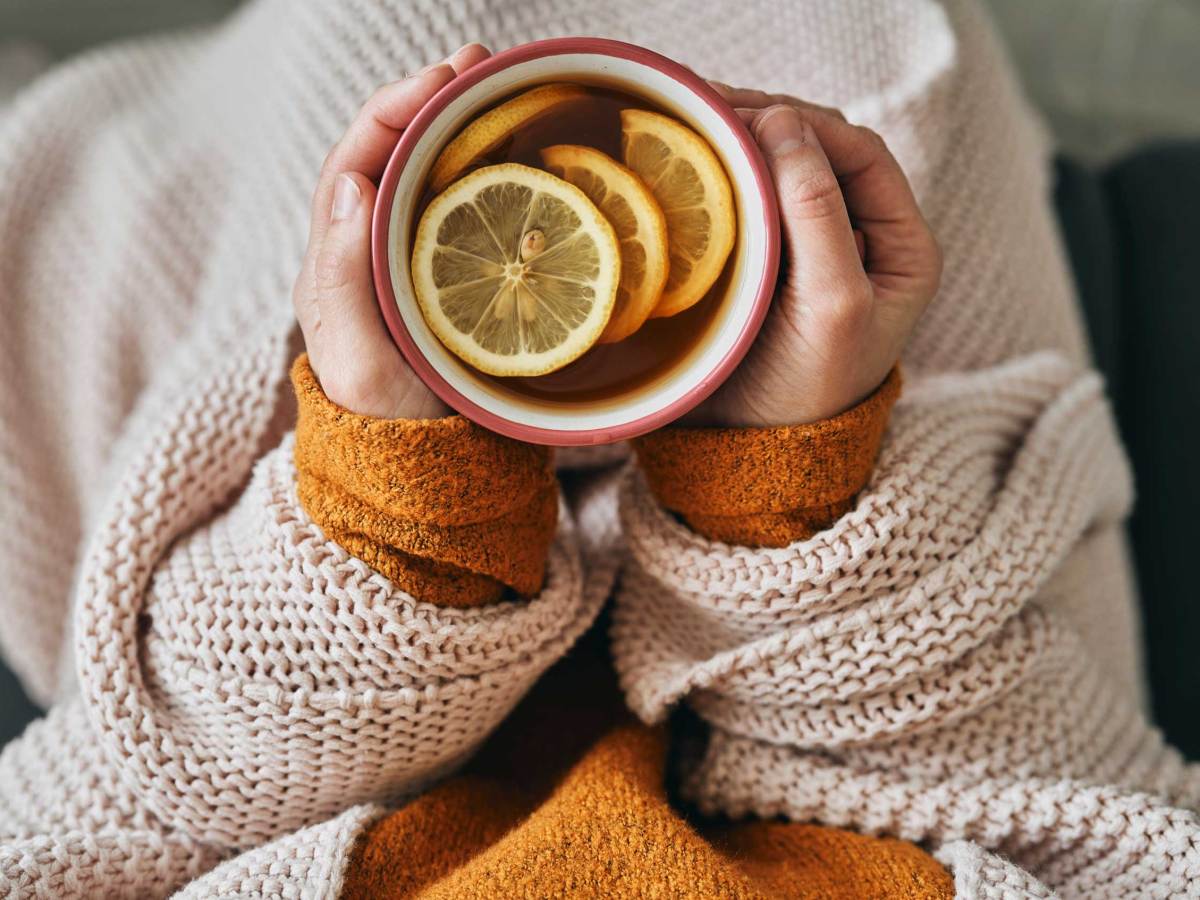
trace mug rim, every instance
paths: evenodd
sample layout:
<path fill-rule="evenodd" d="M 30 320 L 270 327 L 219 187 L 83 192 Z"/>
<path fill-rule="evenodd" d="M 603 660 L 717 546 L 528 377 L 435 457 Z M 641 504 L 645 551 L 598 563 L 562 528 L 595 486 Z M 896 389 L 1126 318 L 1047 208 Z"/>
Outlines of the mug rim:
<path fill-rule="evenodd" d="M 759 148 L 736 112 L 709 84 L 685 66 L 654 51 L 629 43 L 597 37 L 562 37 L 521 44 L 495 54 L 452 79 L 424 105 L 403 132 L 381 177 L 372 219 L 372 268 L 379 307 L 393 340 L 417 376 L 448 406 L 481 426 L 514 439 L 551 446 L 585 446 L 633 438 L 670 423 L 705 400 L 729 377 L 748 351 L 760 329 L 774 292 L 780 257 L 780 224 L 773 182 Z M 681 83 L 708 105 L 730 129 L 753 174 L 755 186 L 762 198 L 766 249 L 763 267 L 751 308 L 732 344 L 710 372 L 668 405 L 633 420 L 606 427 L 572 430 L 547 428 L 517 422 L 480 406 L 449 383 L 420 352 L 399 310 L 390 273 L 388 235 L 397 185 L 418 141 L 451 102 L 479 82 L 514 65 L 549 56 L 583 54 L 614 57 L 646 65 Z"/>

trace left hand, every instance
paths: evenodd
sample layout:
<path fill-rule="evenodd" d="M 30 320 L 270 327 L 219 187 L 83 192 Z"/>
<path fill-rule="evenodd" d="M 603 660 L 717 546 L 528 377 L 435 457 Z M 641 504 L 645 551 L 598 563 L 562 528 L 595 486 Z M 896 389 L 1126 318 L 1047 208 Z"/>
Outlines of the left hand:
<path fill-rule="evenodd" d="M 763 152 L 775 182 L 783 228 L 783 256 L 778 289 L 761 332 L 743 363 L 716 393 L 686 418 L 686 424 L 725 426 L 766 426 L 804 424 L 830 418 L 856 405 L 878 387 L 895 364 L 922 311 L 935 295 L 941 275 L 941 255 L 937 242 L 922 215 L 904 173 L 882 139 L 872 131 L 848 123 L 839 112 L 794 98 L 714 84 L 747 124 Z"/>
<path fill-rule="evenodd" d="M 380 418 L 436 418 L 450 411 L 417 377 L 394 344 L 384 323 L 375 294 L 371 266 L 371 222 L 376 196 L 376 185 L 403 130 L 431 97 L 451 80 L 491 54 L 480 44 L 467 44 L 445 60 L 404 79 L 381 86 L 366 103 L 324 162 L 314 193 L 307 250 L 293 289 L 293 306 L 304 337 L 310 365 L 329 400 L 357 414 Z"/>

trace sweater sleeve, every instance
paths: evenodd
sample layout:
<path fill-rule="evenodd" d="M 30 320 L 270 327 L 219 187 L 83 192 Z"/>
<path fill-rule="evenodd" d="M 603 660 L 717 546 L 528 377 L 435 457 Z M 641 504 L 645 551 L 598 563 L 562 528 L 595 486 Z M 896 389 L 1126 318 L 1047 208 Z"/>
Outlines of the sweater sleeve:
<path fill-rule="evenodd" d="M 524 598 L 536 594 L 542 584 L 545 560 L 557 520 L 557 485 L 548 448 L 526 445 L 494 434 L 457 415 L 435 420 L 380 420 L 352 413 L 331 402 L 321 389 L 304 354 L 293 365 L 292 378 L 298 402 L 295 455 L 300 503 L 327 536 L 386 576 L 399 588 L 429 602 L 452 607 L 474 607 L 497 601 L 507 589 Z"/>
<path fill-rule="evenodd" d="M 1200 767 L 1187 764 L 1150 725 L 1118 661 L 1097 652 L 1124 584 L 1120 529 L 1130 501 L 1130 479 L 1098 378 L 1048 353 L 973 372 L 909 380 L 905 398 L 895 405 L 873 474 L 867 475 L 880 423 L 869 410 L 886 399 L 887 389 L 832 423 L 763 433 L 673 433 L 641 442 L 642 472 L 630 472 L 621 490 L 622 525 L 632 558 L 622 575 L 611 628 L 615 663 L 630 707 L 647 722 L 660 721 L 680 703 L 706 724 L 707 742 L 681 763 L 681 794 L 703 812 L 737 819 L 748 815 L 830 825 L 922 843 L 951 868 L 964 896 L 997 879 L 1041 896 L 1187 895 L 1200 883 Z"/>
<path fill-rule="evenodd" d="M 595 619 L 606 592 L 583 587 L 584 571 L 572 513 L 559 499 L 548 452 L 495 437 L 457 418 L 428 422 L 386 422 L 353 415 L 326 400 L 302 359 L 294 369 L 299 411 L 297 430 L 258 458 L 245 485 L 168 542 L 152 543 L 161 507 L 199 494 L 199 486 L 171 483 L 157 504 L 111 541 L 112 579 L 87 582 L 79 616 L 80 689 L 6 748 L 0 759 L 0 888 L 14 882 L 58 897 L 60 884 L 76 884 L 83 893 L 164 896 L 220 860 L 282 839 L 308 827 L 322 828 L 353 807 L 366 810 L 409 797 L 462 766 L 538 678 Z"/>
<path fill-rule="evenodd" d="M 835 418 L 807 425 L 767 428 L 668 428 L 637 439 L 634 446 L 648 485 L 659 502 L 707 538 L 734 544 L 780 547 L 827 527 L 847 511 L 871 474 L 891 408 L 900 393 L 901 378 L 897 368 L 871 396 Z"/>

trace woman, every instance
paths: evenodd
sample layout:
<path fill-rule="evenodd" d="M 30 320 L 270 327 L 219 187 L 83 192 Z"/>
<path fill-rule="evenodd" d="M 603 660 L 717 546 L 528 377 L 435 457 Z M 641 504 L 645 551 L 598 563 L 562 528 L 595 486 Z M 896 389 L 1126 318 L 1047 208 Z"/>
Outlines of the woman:
<path fill-rule="evenodd" d="M 1188 894 L 1200 884 L 1195 810 L 1200 779 L 1145 723 L 1120 530 L 1129 483 L 1096 378 L 1084 370 L 1085 351 L 1044 195 L 1043 150 L 976 8 L 964 3 L 740 5 L 737 17 L 687 4 L 525 5 L 456 17 L 433 5 L 283 3 L 261 1 L 206 37 L 121 48 L 80 61 L 31 88 L 3 131 L 3 372 L 13 389 L 0 401 L 9 539 L 0 558 L 7 589 L 0 635 L 8 660 L 51 711 L 0 756 L 0 876 L 14 895 L 261 896 L 729 895 L 931 896 Z M 373 95 L 325 158 L 302 254 L 299 223 L 315 164 L 374 82 L 471 38 L 495 46 L 570 31 L 634 38 L 737 83 L 765 85 L 842 109 L 722 86 L 765 151 L 780 195 L 790 266 L 752 356 L 690 424 L 606 453 L 549 456 L 449 417 L 406 369 L 378 320 L 365 261 L 374 183 L 401 128 L 434 90 L 488 52 L 476 43 Z M 659 723 L 680 704 L 687 708 L 670 737 Z M 903 347 L 905 397 L 893 370 Z"/>

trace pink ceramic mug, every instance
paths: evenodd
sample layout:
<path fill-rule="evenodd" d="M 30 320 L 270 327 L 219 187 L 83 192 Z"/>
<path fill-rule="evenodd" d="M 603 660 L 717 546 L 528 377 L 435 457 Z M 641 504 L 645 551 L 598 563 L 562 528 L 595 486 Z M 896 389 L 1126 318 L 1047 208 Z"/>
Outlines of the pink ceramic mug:
<path fill-rule="evenodd" d="M 404 132 L 382 177 L 374 214 L 372 242 L 374 278 L 381 309 L 392 336 L 417 375 L 449 406 L 485 427 L 523 441 L 560 446 L 606 443 L 637 436 L 669 423 L 704 400 L 729 376 L 753 343 L 771 301 L 779 265 L 780 225 L 771 177 L 753 139 L 732 108 L 693 71 L 650 50 L 611 40 L 581 37 L 543 40 L 502 51 L 453 80 L 430 100 Z M 427 326 L 416 301 L 409 270 L 414 214 L 430 170 L 440 150 L 465 124 L 499 99 L 543 82 L 599 83 L 648 100 L 678 117 L 707 139 L 723 163 L 732 183 L 739 228 L 726 295 L 711 323 L 689 351 L 662 376 L 619 395 L 595 401 L 550 402 L 530 398 L 480 374 L 448 351 Z"/>

